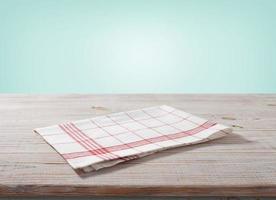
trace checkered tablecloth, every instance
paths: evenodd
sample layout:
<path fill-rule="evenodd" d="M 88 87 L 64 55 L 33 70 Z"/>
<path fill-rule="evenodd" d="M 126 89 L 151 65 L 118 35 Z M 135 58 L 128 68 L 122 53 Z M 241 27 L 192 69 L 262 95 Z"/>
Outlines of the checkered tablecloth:
<path fill-rule="evenodd" d="M 48 127 L 35 129 L 35 131 L 39 134 L 70 164 L 73 169 L 87 172 L 114 165 L 119 163 L 151 154 L 155 152 L 170 148 L 203 142 L 221 137 L 231 132 L 231 129 L 223 125 L 212 122 L 171 107 L 163 105 L 164 106 L 153 107 L 130 111 L 111 114 L 78 121 L 65 123 Z"/>

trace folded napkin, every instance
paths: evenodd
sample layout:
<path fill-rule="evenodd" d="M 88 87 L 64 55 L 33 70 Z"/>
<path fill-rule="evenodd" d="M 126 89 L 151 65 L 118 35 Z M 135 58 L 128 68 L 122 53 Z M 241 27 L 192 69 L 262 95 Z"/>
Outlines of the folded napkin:
<path fill-rule="evenodd" d="M 73 169 L 83 172 L 87 172 L 97 170 L 101 168 L 112 166 L 125 161 L 138 158 L 166 149 L 203 142 L 221 137 L 231 132 L 231 129 L 223 125 L 212 122 L 171 107 L 164 105 L 163 106 L 153 107 L 130 111 L 111 114 L 78 121 L 65 123 L 48 127 L 35 129 L 35 131 L 39 134 L 70 164 Z"/>

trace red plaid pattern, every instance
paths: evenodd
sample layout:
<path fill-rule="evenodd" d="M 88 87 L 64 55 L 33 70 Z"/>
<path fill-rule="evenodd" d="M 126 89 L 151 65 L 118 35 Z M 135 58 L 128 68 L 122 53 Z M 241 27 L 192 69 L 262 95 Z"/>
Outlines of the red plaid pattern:
<path fill-rule="evenodd" d="M 198 143 L 221 137 L 231 132 L 231 129 L 223 125 L 206 120 L 168 106 L 164 106 L 153 107 L 125 112 L 116 113 L 73 122 L 70 122 L 48 127 L 35 129 L 35 132 L 39 133 L 74 169 L 78 169 L 87 172 L 114 165 L 118 163 L 148 155 L 158 151 L 170 148 Z"/>

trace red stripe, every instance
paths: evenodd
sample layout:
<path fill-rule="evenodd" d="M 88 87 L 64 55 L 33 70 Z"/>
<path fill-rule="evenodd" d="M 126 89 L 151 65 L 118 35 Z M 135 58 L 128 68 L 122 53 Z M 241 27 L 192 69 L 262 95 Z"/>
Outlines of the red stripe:
<path fill-rule="evenodd" d="M 101 151 L 98 150 L 97 147 L 92 146 L 94 145 L 89 144 L 89 142 L 88 141 L 83 139 L 81 135 L 77 134 L 79 133 L 74 131 L 67 125 L 63 124 L 64 125 L 59 125 L 62 130 L 70 136 L 77 142 L 86 149 L 88 150 L 88 152 L 92 153 L 105 160 L 109 159 L 107 157 L 105 158 L 102 154 L 101 156 Z"/>
<path fill-rule="evenodd" d="M 95 147 L 98 148 L 99 152 L 100 150 L 99 154 L 106 154 L 104 155 L 111 158 L 109 159 L 117 159 L 118 157 L 119 156 L 115 155 L 107 150 L 106 148 L 96 142 L 96 141 L 89 137 L 77 127 L 72 123 L 70 123 L 75 129 L 76 130 L 82 135 L 85 137 L 83 138 L 87 138 L 90 143 L 94 144 Z M 110 155 L 105 155 L 108 154 Z"/>
<path fill-rule="evenodd" d="M 89 142 L 89 144 L 99 149 L 100 147 L 101 149 L 100 153 L 107 153 L 107 151 L 105 151 L 105 149 L 97 143 L 91 138 L 87 136 L 85 135 L 87 134 L 85 134 L 72 123 L 70 123 L 70 126 L 73 130 L 74 131 L 80 134 L 80 136 L 81 134 L 84 140 L 85 141 Z"/>
<path fill-rule="evenodd" d="M 157 142 L 168 141 L 169 139 L 164 135 L 156 137 L 147 139 L 148 140 L 140 140 L 138 141 L 125 144 L 106 147 L 107 150 L 113 152 L 113 151 L 117 151 L 127 149 L 130 147 L 134 147 L 146 145 L 151 143 L 150 142 L 156 143 Z M 187 131 L 184 131 L 173 134 L 167 135 L 175 139 L 188 136 L 191 135 L 193 135 L 203 130 L 205 130 L 215 125 L 217 123 L 212 123 L 207 121 L 201 125 L 200 125 L 197 127 Z M 75 152 L 71 153 L 63 154 L 63 157 L 67 159 L 73 159 L 75 158 L 93 155 L 95 154 L 92 152 L 85 151 L 83 152 Z"/>
<path fill-rule="evenodd" d="M 92 149 L 96 149 L 97 150 L 96 155 L 101 155 L 105 157 L 106 158 L 105 160 L 113 159 L 114 158 L 110 155 L 105 155 L 109 152 L 105 151 L 105 150 L 102 146 L 98 145 L 93 139 L 89 137 L 81 131 L 72 123 L 70 123 L 70 125 L 68 124 L 69 127 L 70 126 L 72 130 L 78 134 L 80 134 L 83 139 L 82 140 L 87 143 L 90 147 L 90 150 L 92 146 Z"/>
<path fill-rule="evenodd" d="M 109 155 L 102 155 L 106 153 L 103 148 L 102 150 L 101 147 L 95 144 L 91 138 L 85 137 L 87 136 L 74 129 L 74 128 L 71 124 L 69 125 L 68 123 L 68 127 L 70 127 L 73 132 L 80 135 L 81 138 L 82 136 L 82 141 L 86 144 L 87 144 L 89 149 L 92 150 L 96 150 L 96 155 L 100 156 L 105 157 L 105 160 L 109 160 L 111 158 L 107 156 Z"/>
<path fill-rule="evenodd" d="M 77 133 L 76 133 L 67 125 L 64 124 L 59 126 L 67 133 L 76 141 L 87 149 L 89 150 L 94 148 L 93 147 L 89 145 L 91 144 L 87 143 L 87 141 L 84 141 L 81 136 Z"/>

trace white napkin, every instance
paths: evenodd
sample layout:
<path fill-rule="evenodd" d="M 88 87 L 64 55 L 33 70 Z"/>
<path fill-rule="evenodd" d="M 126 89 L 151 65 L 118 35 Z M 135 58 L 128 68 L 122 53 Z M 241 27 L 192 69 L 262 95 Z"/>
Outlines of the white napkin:
<path fill-rule="evenodd" d="M 162 106 L 153 107 L 130 111 L 111 114 L 78 121 L 65 123 L 48 127 L 35 129 L 35 131 L 39 134 L 70 164 L 73 169 L 87 172 L 110 166 L 129 160 L 145 156 L 161 150 L 203 142 L 224 136 L 232 131 L 229 127 L 206 120 L 168 106 L 164 105 Z"/>

